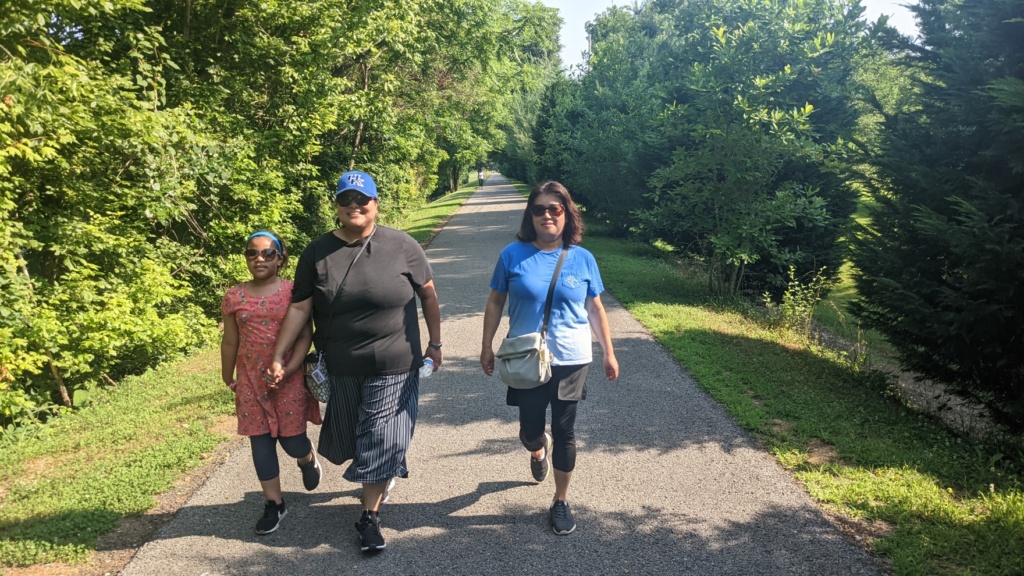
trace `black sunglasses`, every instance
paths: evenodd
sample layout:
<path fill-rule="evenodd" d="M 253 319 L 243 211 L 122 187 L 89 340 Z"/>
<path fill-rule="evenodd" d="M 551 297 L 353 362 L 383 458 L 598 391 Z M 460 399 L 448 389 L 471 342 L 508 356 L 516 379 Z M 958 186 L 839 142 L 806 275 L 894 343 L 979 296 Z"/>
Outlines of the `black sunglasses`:
<path fill-rule="evenodd" d="M 346 207 L 350 205 L 354 202 L 360 207 L 366 207 L 372 199 L 371 197 L 358 192 L 347 192 L 336 196 L 335 201 L 336 204 L 341 207 Z"/>
<path fill-rule="evenodd" d="M 270 248 L 259 250 L 253 248 L 249 248 L 244 251 L 245 258 L 249 260 L 255 260 L 258 256 L 262 256 L 265 261 L 275 260 L 281 253 L 280 251 L 274 248 Z"/>
<path fill-rule="evenodd" d="M 530 211 L 534 217 L 540 217 L 549 212 L 553 217 L 557 217 L 563 214 L 565 210 L 563 204 L 551 204 L 546 206 L 535 204 L 530 207 Z"/>

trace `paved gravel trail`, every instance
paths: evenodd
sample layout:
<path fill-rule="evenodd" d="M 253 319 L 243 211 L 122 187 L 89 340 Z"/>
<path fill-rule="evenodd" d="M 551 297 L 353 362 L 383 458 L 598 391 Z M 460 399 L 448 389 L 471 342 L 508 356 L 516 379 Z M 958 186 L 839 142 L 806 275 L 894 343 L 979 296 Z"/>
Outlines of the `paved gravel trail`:
<path fill-rule="evenodd" d="M 445 363 L 441 370 L 421 384 L 420 416 L 409 457 L 411 476 L 399 483 L 381 514 L 388 550 L 368 558 L 359 553 L 353 523 L 359 514 L 358 488 L 341 480 L 342 469 L 325 462 L 325 477 L 316 492 L 304 492 L 297 469 L 282 452 L 282 477 L 289 512 L 278 532 L 259 538 L 252 530 L 264 504 L 245 443 L 139 552 L 123 572 L 127 575 L 309 574 L 410 575 L 684 574 L 709 575 L 799 574 L 816 575 L 879 574 L 874 561 L 832 527 L 791 477 L 716 404 L 644 329 L 607 293 L 604 298 L 623 376 L 614 383 L 603 379 L 599 364 L 589 373 L 589 398 L 580 405 L 577 427 L 579 455 L 570 497 L 579 527 L 574 534 L 556 537 L 547 526 L 547 511 L 554 488 L 552 479 L 538 486 L 530 478 L 527 453 L 518 443 L 515 409 L 504 406 L 504 388 L 498 379 L 483 376 L 478 361 L 483 308 L 494 262 L 501 248 L 514 238 L 525 199 L 496 175 L 449 222 L 428 248 L 442 305 Z"/>

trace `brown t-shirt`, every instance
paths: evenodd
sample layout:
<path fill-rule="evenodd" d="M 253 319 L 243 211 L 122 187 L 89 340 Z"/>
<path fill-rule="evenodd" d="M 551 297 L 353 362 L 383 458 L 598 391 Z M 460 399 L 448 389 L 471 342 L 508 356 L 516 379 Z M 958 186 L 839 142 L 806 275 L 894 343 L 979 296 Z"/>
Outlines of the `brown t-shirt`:
<path fill-rule="evenodd" d="M 419 369 L 423 361 L 417 310 L 416 290 L 433 278 L 424 250 L 414 239 L 404 232 L 379 225 L 362 254 L 352 266 L 340 295 L 334 298 L 349 267 L 362 247 L 363 239 L 348 244 L 332 233 L 316 238 L 301 252 L 296 269 L 292 301 L 299 302 L 312 297 L 312 316 L 315 326 L 314 341 L 317 351 L 324 351 L 328 370 L 332 375 L 355 376 L 395 374 Z"/>

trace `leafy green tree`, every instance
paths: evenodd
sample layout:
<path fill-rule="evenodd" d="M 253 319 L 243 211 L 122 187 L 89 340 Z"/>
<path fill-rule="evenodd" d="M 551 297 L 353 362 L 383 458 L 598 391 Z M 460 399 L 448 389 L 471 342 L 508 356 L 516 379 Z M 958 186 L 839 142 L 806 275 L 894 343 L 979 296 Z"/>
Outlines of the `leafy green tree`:
<path fill-rule="evenodd" d="M 161 38 L 146 26 L 129 27 L 142 6 L 135 2 L 88 4 L 70 2 L 22 2 L 0 16 L 0 228 L 0 283 L 4 297 L 0 305 L 0 374 L 13 384 L 0 404 L 15 405 L 10 399 L 20 395 L 22 410 L 46 409 L 54 400 L 70 408 L 75 390 L 137 370 L 204 341 L 211 328 L 188 298 L 191 289 L 178 273 L 189 255 L 157 231 L 168 222 L 189 219 L 175 190 L 188 179 L 188 136 L 192 120 L 187 113 L 162 110 L 161 72 L 168 63 L 160 57 Z M 86 34 L 78 22 L 106 18 L 124 25 L 113 31 L 98 29 Z M 108 67 L 102 58 L 121 50 L 131 58 Z M 8 409 L 0 416 L 7 422 L 33 416 Z"/>
<path fill-rule="evenodd" d="M 562 180 L 570 186 L 575 186 L 575 182 L 569 178 L 569 171 L 575 164 L 580 152 L 576 145 L 581 143 L 580 133 L 583 117 L 588 113 L 582 100 L 580 83 L 564 77 L 560 77 L 547 86 L 541 98 L 540 108 L 534 122 L 531 137 L 534 161 L 532 170 L 537 176 L 531 180 Z M 573 190 L 574 195 L 582 200 L 585 196 L 585 191 Z"/>
<path fill-rule="evenodd" d="M 539 179 L 535 169 L 537 161 L 533 135 L 538 116 L 542 113 L 542 97 L 548 85 L 562 78 L 558 39 L 558 32 L 562 21 L 555 9 L 545 7 L 539 2 L 533 4 L 522 2 L 494 32 L 495 38 L 501 39 L 493 81 L 503 96 L 495 100 L 497 126 L 502 132 L 499 146 L 488 155 L 492 162 L 500 166 L 504 174 L 526 182 L 534 182 Z"/>
<path fill-rule="evenodd" d="M 738 292 L 742 281 L 779 293 L 792 266 L 800 276 L 825 268 L 833 274 L 844 256 L 837 242 L 854 205 L 854 191 L 835 174 L 834 145 L 851 136 L 857 115 L 853 110 L 853 63 L 859 49 L 860 11 L 858 6 L 826 0 L 795 5 L 756 5 L 728 2 L 682 6 L 669 18 L 673 31 L 661 51 L 672 55 L 668 61 L 693 61 L 682 82 L 673 83 L 669 89 L 678 102 L 672 139 L 677 148 L 672 162 L 653 175 L 655 206 L 644 214 L 650 233 L 657 236 L 677 234 L 690 241 L 678 245 L 706 260 L 713 288 L 729 295 Z M 684 222 L 670 218 L 681 211 L 688 215 Z"/>
<path fill-rule="evenodd" d="M 649 190 L 647 182 L 654 171 L 668 162 L 673 148 L 666 131 L 665 114 L 674 104 L 666 89 L 666 78 L 656 66 L 660 62 L 656 46 L 664 37 L 660 28 L 662 21 L 654 11 L 641 7 L 635 10 L 612 7 L 588 26 L 593 49 L 586 72 L 579 80 L 579 105 L 571 102 L 564 108 L 574 122 L 569 132 L 576 141 L 570 144 L 575 151 L 545 152 L 546 156 L 560 156 L 567 160 L 563 176 L 545 175 L 557 179 L 562 179 L 596 217 L 603 217 L 613 231 L 624 234 L 636 225 L 635 212 L 651 205 L 645 195 Z M 548 142 L 567 142 L 562 135 L 547 134 Z"/>
<path fill-rule="evenodd" d="M 562 178 L 593 214 L 602 216 L 619 232 L 640 230 L 646 237 L 664 239 L 708 264 L 714 289 L 733 295 L 743 282 L 780 293 L 793 266 L 799 276 L 824 269 L 834 275 L 844 256 L 838 240 L 854 207 L 855 192 L 845 181 L 844 141 L 851 137 L 859 115 L 854 106 L 854 62 L 861 49 L 861 8 L 844 0 L 819 0 L 794 4 L 749 3 L 737 1 L 695 2 L 652 0 L 627 8 L 611 8 L 588 27 L 593 47 L 583 76 L 551 90 L 534 135 L 540 172 L 546 177 Z"/>
<path fill-rule="evenodd" d="M 855 246 L 859 300 L 854 307 L 855 313 L 889 338 L 906 368 L 948 386 L 950 390 L 985 407 L 999 421 L 1018 431 L 1024 430 L 1024 246 L 1024 14 L 1024 3 L 1018 0 L 996 2 L 927 0 L 912 8 L 917 15 L 921 34 L 919 43 L 901 42 L 897 47 L 904 75 L 913 79 L 915 90 L 895 109 L 883 98 L 873 99 L 882 118 L 878 147 L 869 149 L 870 170 L 865 174 L 874 205 L 870 226 L 862 229 Z"/>
<path fill-rule="evenodd" d="M 420 205 L 438 184 L 502 146 L 501 122 L 527 82 L 509 86 L 506 80 L 526 74 L 534 83 L 544 53 L 554 53 L 557 19 L 539 4 L 491 0 L 313 1 L 25 0 L 0 15 L 0 355 L 0 426 L 72 404 L 74 392 L 141 370 L 202 343 L 212 334 L 224 289 L 245 275 L 238 253 L 252 229 L 271 227 L 284 234 L 295 251 L 333 225 L 328 195 L 340 173 L 355 166 L 373 173 L 380 184 L 384 222 Z"/>

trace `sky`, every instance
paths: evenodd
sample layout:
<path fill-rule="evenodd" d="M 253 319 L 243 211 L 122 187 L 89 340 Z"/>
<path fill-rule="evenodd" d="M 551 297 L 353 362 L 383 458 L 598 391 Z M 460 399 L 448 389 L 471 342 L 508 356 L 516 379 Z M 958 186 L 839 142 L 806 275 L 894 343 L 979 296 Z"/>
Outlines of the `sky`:
<path fill-rule="evenodd" d="M 584 26 L 586 22 L 594 19 L 595 15 L 603 12 L 612 5 L 627 6 L 633 5 L 630 0 L 542 0 L 544 5 L 559 9 L 563 22 L 560 39 L 563 46 L 561 56 L 564 66 L 569 67 L 582 62 L 582 52 L 587 49 L 587 40 Z M 914 3 L 913 0 L 861 0 L 865 10 L 864 19 L 874 22 L 880 14 L 890 15 L 890 24 L 906 35 L 917 36 L 916 24 L 910 11 L 903 7 L 903 4 Z"/>

